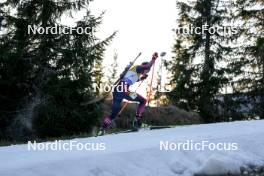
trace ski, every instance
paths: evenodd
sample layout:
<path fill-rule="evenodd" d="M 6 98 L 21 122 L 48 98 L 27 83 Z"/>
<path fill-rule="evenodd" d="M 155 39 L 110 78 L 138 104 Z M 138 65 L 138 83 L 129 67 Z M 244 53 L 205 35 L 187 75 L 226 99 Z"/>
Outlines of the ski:
<path fill-rule="evenodd" d="M 115 133 L 111 133 L 109 134 L 113 134 L 128 133 L 137 132 L 151 130 L 156 130 L 168 128 L 171 128 L 171 126 L 150 126 L 146 127 L 137 129 L 130 129 L 122 131 L 114 132 Z"/>
<path fill-rule="evenodd" d="M 149 129 L 152 130 L 158 129 L 171 128 L 171 126 L 150 126 Z"/>
<path fill-rule="evenodd" d="M 138 132 L 140 130 L 138 129 L 129 129 L 127 130 L 116 132 L 113 134 L 125 133 Z"/>
<path fill-rule="evenodd" d="M 156 130 L 168 128 L 172 128 L 172 126 L 148 126 L 146 127 L 142 127 L 138 129 L 136 128 L 128 129 L 126 130 L 113 132 L 109 133 L 105 133 L 101 135 L 95 135 L 94 137 L 102 136 L 107 135 L 111 135 L 124 133 L 128 133 L 137 132 L 151 130 Z"/>
<path fill-rule="evenodd" d="M 139 129 L 135 128 L 129 129 L 128 130 L 118 131 L 110 134 L 128 133 L 135 132 L 137 132 L 149 130 L 155 130 L 168 128 L 172 128 L 172 126 L 167 126 L 163 125 L 165 126 L 162 125 L 158 126 L 152 125 L 142 124 L 142 127 L 138 128 Z"/>

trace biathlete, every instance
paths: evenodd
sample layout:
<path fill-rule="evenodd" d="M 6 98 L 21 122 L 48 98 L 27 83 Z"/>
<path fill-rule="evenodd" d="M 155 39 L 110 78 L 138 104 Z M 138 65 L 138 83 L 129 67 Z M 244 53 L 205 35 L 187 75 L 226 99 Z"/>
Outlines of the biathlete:
<path fill-rule="evenodd" d="M 147 78 L 148 76 L 147 72 L 148 73 L 155 61 L 158 57 L 158 53 L 156 51 L 152 56 L 152 58 L 150 62 L 144 62 L 140 65 L 137 65 L 130 68 L 120 81 L 114 88 L 113 91 L 113 95 L 112 110 L 111 114 L 105 117 L 101 126 L 99 134 L 104 133 L 106 129 L 107 129 L 118 114 L 121 108 L 121 104 L 124 98 L 125 99 L 129 101 L 137 102 L 139 103 L 136 111 L 135 120 L 133 124 L 135 128 L 139 128 L 141 126 L 142 122 L 142 114 L 144 111 L 147 101 L 145 98 L 138 94 L 134 92 L 130 92 L 129 89 L 130 86 L 139 81 L 141 81 Z"/>

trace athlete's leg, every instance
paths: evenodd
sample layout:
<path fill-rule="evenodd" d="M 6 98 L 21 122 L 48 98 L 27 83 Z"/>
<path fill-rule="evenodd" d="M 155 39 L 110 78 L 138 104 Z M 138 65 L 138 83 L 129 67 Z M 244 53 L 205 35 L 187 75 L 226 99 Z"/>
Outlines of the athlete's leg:
<path fill-rule="evenodd" d="M 112 122 L 112 120 L 114 120 L 118 114 L 121 108 L 121 104 L 124 96 L 126 94 L 123 92 L 119 92 L 115 90 L 113 93 L 112 110 L 111 114 L 110 115 L 105 117 L 103 123 L 102 127 L 105 129 L 110 126 L 110 125 Z"/>
<path fill-rule="evenodd" d="M 144 111 L 147 101 L 145 98 L 138 94 L 137 93 L 137 98 L 136 96 L 135 101 L 139 102 L 139 104 L 137 108 L 136 114 L 139 116 L 142 116 L 142 114 Z"/>
<path fill-rule="evenodd" d="M 130 101 L 138 102 L 139 104 L 137 108 L 136 115 L 137 113 L 140 117 L 144 111 L 146 104 L 147 100 L 145 98 L 138 94 L 135 95 L 137 96 L 133 96 L 135 97 L 128 95 L 130 94 L 126 94 L 123 98 Z"/>
<path fill-rule="evenodd" d="M 139 102 L 139 104 L 136 111 L 136 116 L 135 120 L 133 124 L 136 128 L 140 128 L 142 123 L 142 114 L 144 111 L 147 100 L 145 98 L 138 94 L 136 94 L 135 99 L 133 96 L 129 96 L 127 93 L 125 97 L 124 95 L 124 98 L 130 101 L 131 101 Z"/>

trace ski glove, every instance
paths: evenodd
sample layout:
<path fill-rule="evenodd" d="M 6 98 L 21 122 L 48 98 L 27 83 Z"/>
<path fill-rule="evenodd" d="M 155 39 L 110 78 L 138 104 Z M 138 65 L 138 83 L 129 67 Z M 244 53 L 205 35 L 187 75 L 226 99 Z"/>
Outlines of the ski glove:
<path fill-rule="evenodd" d="M 159 53 L 155 52 L 152 57 L 152 60 L 156 60 L 158 58 L 158 54 Z"/>
<path fill-rule="evenodd" d="M 148 74 L 143 74 L 140 78 L 140 80 L 145 80 L 148 76 Z"/>

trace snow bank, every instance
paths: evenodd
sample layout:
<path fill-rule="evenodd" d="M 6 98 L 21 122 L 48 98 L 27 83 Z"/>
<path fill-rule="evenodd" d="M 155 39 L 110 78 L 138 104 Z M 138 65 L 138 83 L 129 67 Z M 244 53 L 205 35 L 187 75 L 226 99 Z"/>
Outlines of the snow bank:
<path fill-rule="evenodd" d="M 90 138 L 69 140 L 61 142 L 61 144 L 68 143 L 74 141 L 83 144 L 94 144 L 94 150 L 83 150 L 79 151 L 75 149 L 71 151 L 53 151 L 50 149 L 46 151 L 28 151 L 28 145 L 15 145 L 7 147 L 0 147 L 0 175 L 4 176 L 100 176 L 170 176 L 181 175 L 206 174 L 210 175 L 231 173 L 236 174 L 240 173 L 240 166 L 257 165 L 264 165 L 264 127 L 264 120 L 248 121 L 202 125 L 195 125 L 179 127 L 171 129 L 167 129 L 148 131 L 143 131 L 136 133 L 129 133 Z M 175 149 L 175 145 L 190 143 L 195 144 L 201 144 L 203 140 L 215 145 L 220 143 L 233 144 L 237 144 L 230 150 L 209 150 L 209 147 L 202 150 L 191 150 Z M 171 144 L 171 150 L 161 150 L 161 140 L 165 143 Z M 97 146 L 98 143 L 104 145 L 105 150 Z"/>

